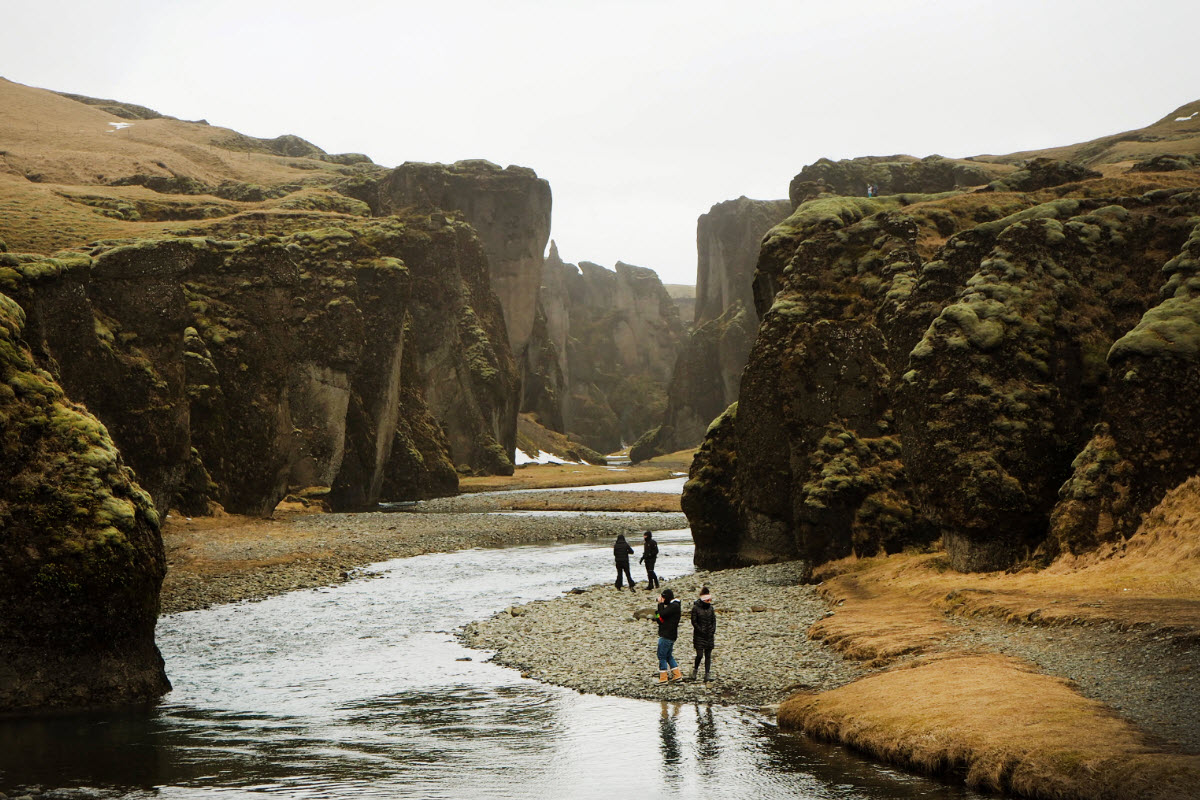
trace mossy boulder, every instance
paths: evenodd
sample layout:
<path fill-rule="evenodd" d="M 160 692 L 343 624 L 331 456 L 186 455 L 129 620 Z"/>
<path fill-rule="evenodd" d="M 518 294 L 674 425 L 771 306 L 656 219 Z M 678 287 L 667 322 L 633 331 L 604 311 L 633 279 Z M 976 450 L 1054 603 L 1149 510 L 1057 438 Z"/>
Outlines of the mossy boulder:
<path fill-rule="evenodd" d="M 1042 157 L 1029 160 L 1016 170 L 990 183 L 987 188 L 992 191 L 1007 191 L 1028 192 L 1101 177 L 1101 173 L 1080 164 L 1068 161 Z"/>
<path fill-rule="evenodd" d="M 95 708 L 153 702 L 170 688 L 153 636 L 165 566 L 158 516 L 148 495 L 138 486 L 101 422 L 70 400 L 50 374 L 39 368 L 23 341 L 25 314 L 15 300 L 0 294 L 0 442 L 4 455 L 0 462 L 0 627 L 0 712 Z"/>

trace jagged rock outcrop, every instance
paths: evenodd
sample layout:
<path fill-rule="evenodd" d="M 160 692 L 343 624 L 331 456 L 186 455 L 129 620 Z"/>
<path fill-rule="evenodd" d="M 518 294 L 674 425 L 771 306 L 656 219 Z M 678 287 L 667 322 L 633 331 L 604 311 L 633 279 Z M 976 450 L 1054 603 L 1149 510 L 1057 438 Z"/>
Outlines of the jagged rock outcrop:
<path fill-rule="evenodd" d="M 841 196 L 866 196 L 868 184 L 877 185 L 880 194 L 921 193 L 940 193 L 972 186 L 982 186 L 1011 171 L 1011 166 L 931 155 L 921 159 L 904 155 L 881 157 L 864 157 L 834 161 L 824 158 L 804 167 L 792 180 L 789 189 L 789 198 L 795 207 L 828 191 Z"/>
<path fill-rule="evenodd" d="M 565 306 L 553 301 L 554 294 L 543 294 L 544 303 L 559 332 L 564 321 L 569 328 L 566 345 L 567 391 L 564 407 L 565 432 L 573 439 L 600 453 L 613 452 L 654 426 L 665 411 L 666 387 L 684 335 L 676 306 L 652 270 L 618 262 L 614 271 L 592 263 L 562 264 L 560 260 L 552 265 L 561 273 L 566 292 Z"/>
<path fill-rule="evenodd" d="M 697 225 L 697 294 L 693 329 L 673 370 L 668 395 L 667 410 L 659 426 L 636 443 L 630 454 L 635 462 L 698 444 L 712 420 L 737 399 L 741 376 L 758 326 L 753 297 L 754 272 L 763 235 L 790 214 L 791 206 L 787 200 L 759 201 L 743 197 L 714 205 L 708 213 L 700 216 Z"/>
<path fill-rule="evenodd" d="M 1128 535 L 1166 491 L 1196 470 L 1200 409 L 1193 386 L 1200 363 L 1194 267 L 1200 192 L 1184 187 L 1144 192 L 1144 179 L 1095 179 L 1035 195 L 999 192 L 922 198 L 821 198 L 802 205 L 765 238 L 754 294 L 764 316 L 742 383 L 736 410 L 714 424 L 694 464 L 683 502 L 697 542 L 697 564 L 706 568 L 798 557 L 818 562 L 850 554 L 872 554 L 942 537 L 954 569 L 991 570 Z M 1157 293 L 1166 261 L 1167 287 Z"/>
<path fill-rule="evenodd" d="M 171 688 L 153 637 L 165 564 L 158 517 L 147 494 L 138 487 L 101 422 L 67 396 L 49 373 L 39 368 L 23 341 L 25 314 L 16 302 L 0 293 L 0 481 L 0 693 L 0 712 L 105 707 L 153 702 Z"/>
<path fill-rule="evenodd" d="M 211 483 L 214 500 L 236 513 L 268 514 L 291 486 L 329 485 L 334 508 L 366 508 L 381 500 L 454 492 L 454 463 L 474 464 L 493 472 L 513 469 L 507 455 L 515 445 L 516 369 L 505 341 L 502 312 L 488 285 L 486 257 L 472 227 L 439 214 L 412 216 L 262 238 L 143 240 L 65 259 L 7 256 L 0 282 L 29 312 L 28 340 L 67 388 L 110 424 L 115 440 L 163 510 L 177 503 L 198 509 L 206 500 L 196 493 Z"/>

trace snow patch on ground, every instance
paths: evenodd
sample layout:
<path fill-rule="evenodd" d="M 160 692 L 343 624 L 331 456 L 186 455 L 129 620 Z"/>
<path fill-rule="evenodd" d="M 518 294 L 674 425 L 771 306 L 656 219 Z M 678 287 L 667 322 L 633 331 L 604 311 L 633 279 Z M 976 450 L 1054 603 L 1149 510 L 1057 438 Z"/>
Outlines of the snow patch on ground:
<path fill-rule="evenodd" d="M 577 464 L 582 462 L 575 462 L 563 459 L 545 451 L 539 451 L 537 457 L 532 457 L 518 449 L 516 452 L 516 458 L 515 462 L 516 466 L 520 466 L 528 464 Z"/>
<path fill-rule="evenodd" d="M 1184 117 L 1177 117 L 1174 121 L 1180 122 L 1185 121 L 1189 121 L 1196 117 L 1200 112 L 1200 111 L 1197 111 L 1188 116 Z"/>
<path fill-rule="evenodd" d="M 134 123 L 118 122 L 111 122 L 107 124 L 112 128 L 107 132 L 113 132 L 127 128 L 132 126 Z"/>

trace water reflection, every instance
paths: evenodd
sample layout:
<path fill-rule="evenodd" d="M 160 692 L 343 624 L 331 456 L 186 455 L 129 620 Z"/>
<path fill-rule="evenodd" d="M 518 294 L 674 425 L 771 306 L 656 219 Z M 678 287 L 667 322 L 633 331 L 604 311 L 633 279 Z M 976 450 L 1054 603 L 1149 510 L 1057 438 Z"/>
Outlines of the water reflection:
<path fill-rule="evenodd" d="M 773 730 L 764 718 L 735 709 L 649 702 L 583 695 L 522 679 L 516 672 L 484 663 L 449 631 L 513 604 L 554 597 L 566 589 L 609 579 L 610 541 L 580 544 L 473 550 L 390 562 L 372 569 L 379 577 L 337 587 L 167 617 L 160 622 L 160 641 L 175 688 L 165 705 L 149 713 L 76 715 L 45 719 L 0 721 L 0 791 L 26 785 L 111 788 L 131 797 L 249 797 L 271 792 L 297 798 L 386 797 L 461 798 L 605 798 L 636 791 L 660 797 L 962 798 L 970 793 L 901 776 Z M 660 567 L 674 576 L 690 571 L 691 542 L 684 531 L 660 533 Z"/>

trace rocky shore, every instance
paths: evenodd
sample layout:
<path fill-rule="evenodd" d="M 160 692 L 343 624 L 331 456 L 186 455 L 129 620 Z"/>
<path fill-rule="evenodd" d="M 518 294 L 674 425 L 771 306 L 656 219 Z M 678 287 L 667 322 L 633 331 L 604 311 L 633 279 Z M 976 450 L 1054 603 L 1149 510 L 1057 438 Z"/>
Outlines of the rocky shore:
<path fill-rule="evenodd" d="M 798 691 L 827 689 L 849 683 L 865 671 L 806 635 L 809 627 L 830 612 L 812 586 L 800 585 L 802 563 L 792 562 L 716 572 L 699 572 L 663 583 L 681 599 L 684 614 L 674 652 L 687 680 L 659 685 L 656 656 L 657 628 L 652 620 L 657 593 L 648 591 L 642 581 L 637 592 L 616 589 L 610 584 L 586 588 L 558 599 L 511 608 L 491 618 L 468 625 L 461 634 L 467 646 L 494 651 L 493 662 L 520 670 L 535 679 L 589 693 L 674 701 L 697 700 L 729 704 L 770 705 Z M 690 680 L 694 655 L 687 613 L 700 588 L 706 585 L 712 590 L 718 620 L 711 682 L 703 682 L 703 665 L 696 681 Z"/>

